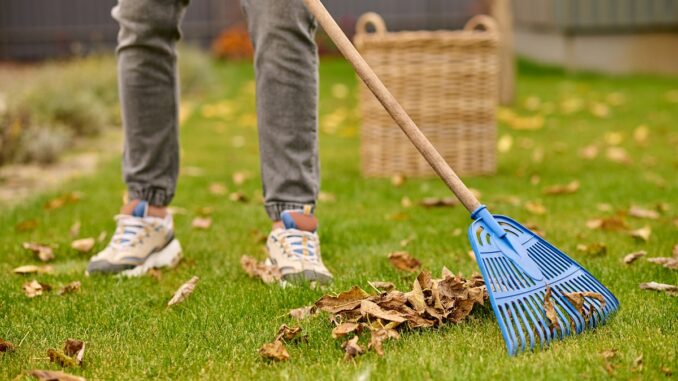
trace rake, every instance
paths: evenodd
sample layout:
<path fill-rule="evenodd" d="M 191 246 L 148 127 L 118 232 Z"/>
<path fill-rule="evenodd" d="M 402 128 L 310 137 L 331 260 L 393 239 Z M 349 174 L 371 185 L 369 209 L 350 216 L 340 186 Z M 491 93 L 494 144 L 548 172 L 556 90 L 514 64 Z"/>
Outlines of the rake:
<path fill-rule="evenodd" d="M 542 238 L 511 218 L 499 215 L 492 215 L 477 199 L 418 128 L 402 107 L 367 64 L 319 0 L 304 0 L 308 8 L 361 78 L 440 177 L 471 214 L 473 220 L 467 233 L 485 282 L 491 303 L 509 353 L 514 355 L 522 351 L 539 349 L 547 346 L 553 341 L 594 328 L 604 323 L 609 316 L 619 308 L 619 302 L 611 292 L 579 264 Z"/>

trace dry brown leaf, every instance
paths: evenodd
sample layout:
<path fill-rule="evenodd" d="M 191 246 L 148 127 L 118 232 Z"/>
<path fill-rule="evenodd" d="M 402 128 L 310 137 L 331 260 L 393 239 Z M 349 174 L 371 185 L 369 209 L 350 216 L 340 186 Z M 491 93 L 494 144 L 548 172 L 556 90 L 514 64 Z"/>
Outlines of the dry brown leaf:
<path fill-rule="evenodd" d="M 86 381 L 86 379 L 82 377 L 76 376 L 59 371 L 47 370 L 32 370 L 27 373 L 31 376 L 36 378 L 40 381 Z"/>
<path fill-rule="evenodd" d="M 208 189 L 210 193 L 214 195 L 219 196 L 225 195 L 228 191 L 228 189 L 226 185 L 222 183 L 218 182 L 214 182 L 209 185 Z"/>
<path fill-rule="evenodd" d="M 401 186 L 406 182 L 406 178 L 404 175 L 400 174 L 396 174 L 391 177 L 391 184 L 396 187 L 400 187 Z"/>
<path fill-rule="evenodd" d="M 94 238 L 85 238 L 72 241 L 71 246 L 71 248 L 77 251 L 83 253 L 87 253 L 91 251 L 94 246 L 96 242 Z"/>
<path fill-rule="evenodd" d="M 628 214 L 633 217 L 647 219 L 657 219 L 659 218 L 659 214 L 657 211 L 653 210 L 645 209 L 634 205 L 633 204 L 629 210 Z"/>
<path fill-rule="evenodd" d="M 524 204 L 525 209 L 530 213 L 537 215 L 542 215 L 546 213 L 546 209 L 544 205 L 541 203 L 537 201 L 529 201 Z"/>
<path fill-rule="evenodd" d="M 290 310 L 289 313 L 290 317 L 291 317 L 297 320 L 302 320 L 308 317 L 315 315 L 317 312 L 317 308 L 315 305 L 311 305 Z"/>
<path fill-rule="evenodd" d="M 640 251 L 628 254 L 623 258 L 623 262 L 626 264 L 630 264 L 637 260 L 639 258 L 644 256 L 648 253 L 647 252 L 643 250 Z"/>
<path fill-rule="evenodd" d="M 288 360 L 290 356 L 281 340 L 276 340 L 273 342 L 264 344 L 259 350 L 260 355 L 265 358 L 271 360 L 280 361 L 284 361 Z"/>
<path fill-rule="evenodd" d="M 97 242 L 101 243 L 105 241 L 108 233 L 105 231 L 101 231 L 98 237 L 97 238 Z"/>
<path fill-rule="evenodd" d="M 646 226 L 644 227 L 630 231 L 629 234 L 630 236 L 642 241 L 647 242 L 649 239 L 652 231 L 650 226 Z"/>
<path fill-rule="evenodd" d="M 453 207 L 460 204 L 460 202 L 456 198 L 452 197 L 437 198 L 435 197 L 428 197 L 430 198 L 425 198 L 420 201 L 420 205 L 424 207 Z"/>
<path fill-rule="evenodd" d="M 82 198 L 82 194 L 79 192 L 71 192 L 62 195 L 56 198 L 50 200 L 46 202 L 43 206 L 45 210 L 52 210 L 60 208 L 68 204 L 72 204 L 78 202 Z"/>
<path fill-rule="evenodd" d="M 353 338 L 343 343 L 342 346 L 345 352 L 344 360 L 348 361 L 359 355 L 362 355 L 364 352 L 363 348 L 358 344 L 359 336 L 354 336 Z"/>
<path fill-rule="evenodd" d="M 363 316 L 372 316 L 379 319 L 401 323 L 407 320 L 403 315 L 396 311 L 392 310 L 386 311 L 381 308 L 376 304 L 368 300 L 362 300 L 360 306 L 360 311 Z"/>
<path fill-rule="evenodd" d="M 359 323 L 345 322 L 340 324 L 332 330 L 331 334 L 334 339 L 338 339 L 358 330 L 361 327 Z"/>
<path fill-rule="evenodd" d="M 78 364 L 76 365 L 81 365 L 84 357 L 85 345 L 83 341 L 75 339 L 67 339 L 65 342 L 63 351 L 65 355 L 71 357 Z"/>
<path fill-rule="evenodd" d="M 60 289 L 58 292 L 59 295 L 62 295 L 74 292 L 79 290 L 81 286 L 81 282 L 79 281 L 74 281 L 69 283 Z"/>
<path fill-rule="evenodd" d="M 0 338 L 0 353 L 12 352 L 15 350 L 15 346 L 10 342 Z"/>
<path fill-rule="evenodd" d="M 547 285 L 545 294 L 544 299 L 544 306 L 546 315 L 550 322 L 549 329 L 553 330 L 559 328 L 559 324 L 557 314 L 553 303 L 551 299 L 551 292 L 552 294 L 551 288 Z"/>
<path fill-rule="evenodd" d="M 557 195 L 570 194 L 574 193 L 578 191 L 580 187 L 580 181 L 575 180 L 567 184 L 550 186 L 544 189 L 543 193 L 547 195 Z"/>
<path fill-rule="evenodd" d="M 212 223 L 212 219 L 209 217 L 195 217 L 192 221 L 192 227 L 195 229 L 206 230 L 210 228 Z"/>
<path fill-rule="evenodd" d="M 336 200 L 336 195 L 332 194 L 334 193 L 324 192 L 319 192 L 318 197 L 318 201 L 323 202 L 329 202 L 327 203 L 335 202 Z"/>
<path fill-rule="evenodd" d="M 24 265 L 26 266 L 21 266 L 14 269 L 13 271 L 15 274 L 19 274 L 23 275 L 37 273 L 43 274 L 44 273 L 49 273 L 53 271 L 53 267 L 50 265 L 41 266 L 31 265 Z"/>
<path fill-rule="evenodd" d="M 46 262 L 51 260 L 55 258 L 52 247 L 45 245 L 40 244 L 31 242 L 24 242 L 22 245 L 24 249 L 28 250 L 36 254 L 41 261 Z"/>
<path fill-rule="evenodd" d="M 595 242 L 590 244 L 577 244 L 577 250 L 581 251 L 587 254 L 595 256 L 601 256 L 607 254 L 607 247 L 605 243 Z"/>
<path fill-rule="evenodd" d="M 654 282 L 648 282 L 646 283 L 642 283 L 638 286 L 642 289 L 644 289 L 664 292 L 672 296 L 678 295 L 678 286 L 660 283 Z"/>
<path fill-rule="evenodd" d="M 412 291 L 406 294 L 407 295 L 407 299 L 411 304 L 414 309 L 417 313 L 422 314 L 426 310 L 426 306 L 425 297 L 422 288 L 420 284 L 419 279 L 415 279 Z"/>
<path fill-rule="evenodd" d="M 241 257 L 240 262 L 242 269 L 251 277 L 260 279 L 267 284 L 277 283 L 282 277 L 281 273 L 277 266 L 269 265 L 259 262 L 254 258 L 246 255 Z"/>
<path fill-rule="evenodd" d="M 368 282 L 368 284 L 374 288 L 379 291 L 390 291 L 394 289 L 395 289 L 395 285 L 391 282 L 373 281 L 372 282 Z"/>
<path fill-rule="evenodd" d="M 662 373 L 666 375 L 667 377 L 671 377 L 673 373 L 672 372 L 671 368 L 667 367 L 663 367 L 660 369 Z"/>
<path fill-rule="evenodd" d="M 637 372 L 642 371 L 643 367 L 643 355 L 641 354 L 633 360 L 631 371 L 633 372 Z"/>
<path fill-rule="evenodd" d="M 241 185 L 252 177 L 251 173 L 248 171 L 237 171 L 233 173 L 232 178 L 233 182 L 237 185 Z"/>
<path fill-rule="evenodd" d="M 606 155 L 607 159 L 613 162 L 623 164 L 630 164 L 631 160 L 628 154 L 624 148 L 620 147 L 608 147 L 606 151 Z"/>
<path fill-rule="evenodd" d="M 152 269 L 149 269 L 146 275 L 158 281 L 162 279 L 162 272 L 160 269 L 154 268 L 150 268 Z"/>
<path fill-rule="evenodd" d="M 42 295 L 44 291 L 45 292 L 51 290 L 51 288 L 48 284 L 41 283 L 36 280 L 32 280 L 31 282 L 24 283 L 22 287 L 24 292 L 27 297 L 31 298 Z"/>
<path fill-rule="evenodd" d="M 284 342 L 296 340 L 294 339 L 301 337 L 300 334 L 302 330 L 300 326 L 290 327 L 286 326 L 288 325 L 282 324 L 279 329 L 275 341 L 283 340 Z"/>
<path fill-rule="evenodd" d="M 627 229 L 627 225 L 625 221 L 619 216 L 613 216 L 609 217 L 593 219 L 587 221 L 586 226 L 591 229 L 600 229 L 610 231 L 621 231 Z"/>
<path fill-rule="evenodd" d="M 354 286 L 348 291 L 338 294 L 337 296 L 325 295 L 318 300 L 315 304 L 318 308 L 324 311 L 335 314 L 344 311 L 352 310 L 360 306 L 361 302 L 369 297 L 369 294 L 357 286 Z"/>
<path fill-rule="evenodd" d="M 393 252 L 388 255 L 389 261 L 396 269 L 409 272 L 413 272 L 418 270 L 422 263 L 415 258 L 411 256 L 406 252 Z"/>
<path fill-rule="evenodd" d="M 234 192 L 229 195 L 229 200 L 233 202 L 240 202 L 244 203 L 248 202 L 249 199 L 247 195 L 246 195 L 242 192 Z"/>
<path fill-rule="evenodd" d="M 598 300 L 601 303 L 600 310 L 604 309 L 606 303 L 604 298 L 602 294 L 594 292 L 587 291 L 583 292 L 564 293 L 565 298 L 572 303 L 575 308 L 584 319 L 587 323 L 594 311 L 594 306 L 592 305 L 587 309 L 584 308 L 585 298 L 590 298 Z"/>
<path fill-rule="evenodd" d="M 168 302 L 167 305 L 168 307 L 182 302 L 188 297 L 192 294 L 198 281 L 199 281 L 199 277 L 193 276 L 190 280 L 180 286 L 173 296 Z"/>
<path fill-rule="evenodd" d="M 653 263 L 661 265 L 667 269 L 678 270 L 678 258 L 674 257 L 655 257 L 653 258 L 647 258 L 647 261 Z"/>
<path fill-rule="evenodd" d="M 587 160 L 591 160 L 595 159 L 598 155 L 599 151 L 598 147 L 595 145 L 590 145 L 583 148 L 579 151 L 579 156 L 583 159 Z"/>
<path fill-rule="evenodd" d="M 30 220 L 26 220 L 18 222 L 15 226 L 15 231 L 20 232 L 28 232 L 36 229 L 39 224 L 39 221 L 34 219 L 28 219 Z"/>
<path fill-rule="evenodd" d="M 612 375 L 614 372 L 614 364 L 613 366 L 612 361 L 616 356 L 617 349 L 607 349 L 602 352 L 600 352 L 600 354 L 603 358 L 604 362 L 604 367 L 608 374 L 608 375 Z"/>

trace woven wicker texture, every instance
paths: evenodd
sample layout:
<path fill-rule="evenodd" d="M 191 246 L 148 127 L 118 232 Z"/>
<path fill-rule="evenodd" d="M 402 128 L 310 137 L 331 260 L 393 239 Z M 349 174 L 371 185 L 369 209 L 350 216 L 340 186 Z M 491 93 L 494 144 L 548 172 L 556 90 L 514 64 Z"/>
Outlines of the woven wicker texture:
<path fill-rule="evenodd" d="M 492 18 L 483 15 L 472 18 L 462 31 L 424 31 L 388 32 L 382 18 L 375 13 L 366 13 L 358 20 L 354 43 L 365 59 L 431 142 L 457 173 L 465 175 L 493 174 L 496 168 L 496 130 L 495 117 L 497 104 L 499 64 L 497 27 Z M 413 177 L 431 176 L 435 173 L 365 85 L 361 83 L 360 98 L 362 119 L 361 134 L 361 169 L 364 176 L 379 177 L 400 174 Z M 376 30 L 371 33 L 366 30 L 370 24 Z"/>

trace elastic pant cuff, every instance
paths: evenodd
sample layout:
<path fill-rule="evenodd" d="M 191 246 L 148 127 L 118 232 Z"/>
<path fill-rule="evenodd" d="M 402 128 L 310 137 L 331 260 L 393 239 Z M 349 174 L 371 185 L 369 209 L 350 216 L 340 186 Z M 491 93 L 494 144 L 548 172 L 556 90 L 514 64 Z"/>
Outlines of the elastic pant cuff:
<path fill-rule="evenodd" d="M 273 203 L 269 203 L 265 204 L 265 209 L 269 217 L 273 221 L 277 221 L 281 220 L 281 213 L 286 210 L 303 210 L 305 205 L 312 205 L 312 212 L 314 212 L 315 207 L 315 203 L 298 203 L 278 202 Z"/>
<path fill-rule="evenodd" d="M 132 186 L 128 188 L 128 198 L 132 200 L 136 199 L 148 202 L 150 205 L 163 207 L 169 205 L 173 198 L 173 194 L 171 194 L 164 189 L 160 188 L 155 188 L 151 187 L 147 188 L 137 187 Z"/>

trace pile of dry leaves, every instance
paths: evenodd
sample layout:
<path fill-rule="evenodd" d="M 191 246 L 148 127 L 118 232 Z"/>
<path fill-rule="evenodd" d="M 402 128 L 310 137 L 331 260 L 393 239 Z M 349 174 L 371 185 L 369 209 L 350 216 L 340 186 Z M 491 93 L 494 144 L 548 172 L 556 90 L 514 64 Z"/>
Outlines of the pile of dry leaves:
<path fill-rule="evenodd" d="M 475 305 L 483 305 L 489 297 L 482 277 L 476 273 L 468 280 L 459 275 L 453 275 L 447 268 L 443 268 L 441 279 L 434 279 L 429 271 L 422 271 L 416 278 L 410 291 L 406 292 L 398 291 L 391 282 L 371 282 L 370 285 L 380 292 L 371 294 L 356 286 L 337 295 L 324 295 L 314 305 L 290 311 L 290 315 L 301 319 L 321 311 L 328 312 L 334 327 L 331 333 L 333 338 L 345 340 L 342 345 L 345 352 L 345 359 L 349 360 L 358 355 L 365 353 L 366 349 L 359 342 L 363 332 L 369 332 L 368 350 L 372 348 L 378 355 L 383 355 L 383 341 L 390 339 L 399 339 L 401 330 L 406 328 L 411 329 L 436 327 L 449 323 L 457 324 L 464 320 L 471 312 Z M 289 358 L 284 343 L 296 338 L 301 329 L 282 326 L 273 342 L 264 345 L 259 352 L 266 358 L 277 360 L 285 360 Z"/>

